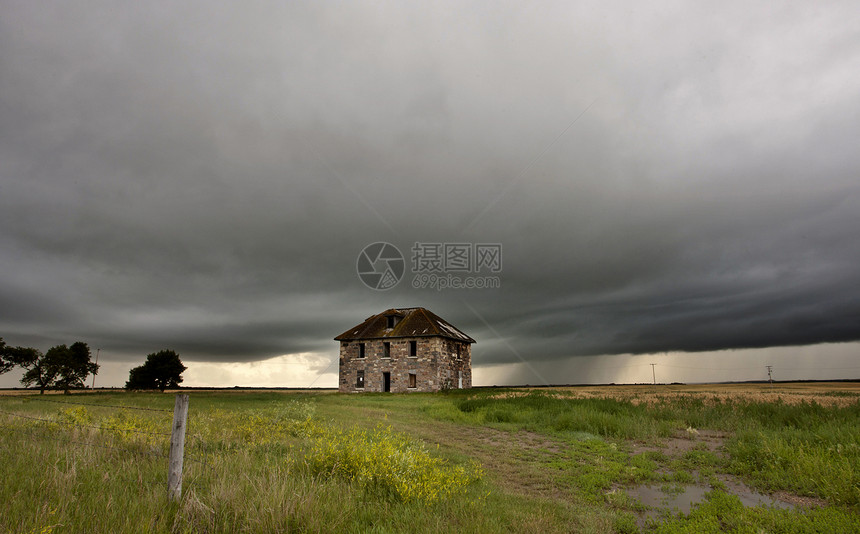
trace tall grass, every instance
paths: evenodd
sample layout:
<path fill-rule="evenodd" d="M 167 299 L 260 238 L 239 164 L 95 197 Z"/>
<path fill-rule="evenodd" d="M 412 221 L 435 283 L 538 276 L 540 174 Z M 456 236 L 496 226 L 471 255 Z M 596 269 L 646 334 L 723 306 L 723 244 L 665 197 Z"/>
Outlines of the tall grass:
<path fill-rule="evenodd" d="M 731 532 L 757 534 L 763 532 L 785 532 L 801 534 L 827 534 L 837 532 L 857 532 L 860 527 L 860 519 L 855 515 L 846 514 L 837 509 L 831 508 L 812 509 L 801 513 L 764 507 L 749 508 L 744 506 L 737 497 L 715 489 L 707 495 L 704 502 L 694 507 L 688 516 L 672 517 L 667 521 L 653 525 L 656 534 L 680 534 L 684 533 L 715 534 Z"/>
<path fill-rule="evenodd" d="M 473 514 L 487 490 L 472 486 L 481 476 L 481 468 L 471 462 L 455 464 L 433 455 L 423 443 L 383 426 L 342 429 L 315 417 L 312 403 L 293 401 L 272 402 L 270 397 L 232 410 L 220 403 L 192 408 L 187 439 L 184 493 L 180 504 L 166 502 L 166 467 L 171 414 L 78 406 L 46 405 L 17 398 L 3 403 L 2 410 L 30 417 L 0 416 L 0 496 L 4 505 L 0 520 L 0 532 L 212 532 L 359 531 L 377 524 L 399 531 L 414 530 L 403 518 L 437 524 Z"/>
<path fill-rule="evenodd" d="M 860 462 L 860 408 L 722 400 L 703 396 L 659 399 L 649 405 L 608 399 L 570 399 L 546 391 L 530 393 L 484 390 L 435 395 L 323 395 L 235 392 L 193 393 L 189 417 L 183 497 L 179 503 L 167 502 L 166 474 L 171 413 L 100 407 L 106 405 L 171 409 L 173 396 L 154 394 L 95 394 L 72 398 L 91 404 L 85 407 L 60 405 L 20 398 L 0 398 L 0 409 L 47 421 L 0 414 L 0 532 L 567 532 L 637 532 L 637 505 L 624 497 L 623 487 L 641 483 L 689 483 L 691 470 L 737 474 L 757 487 L 819 497 L 829 503 L 820 511 L 751 512 L 718 494 L 692 514 L 655 526 L 668 532 L 696 530 L 701 525 L 749 523 L 750 528 L 789 532 L 795 524 L 811 530 L 830 523 L 835 531 L 850 532 L 858 527 L 858 466 Z M 672 458 L 658 451 L 634 453 L 632 444 L 644 442 L 651 448 L 688 428 L 722 430 L 727 438 L 722 458 L 700 448 Z"/>
<path fill-rule="evenodd" d="M 474 415 L 474 421 L 481 423 L 499 423 L 503 426 L 541 432 L 583 432 L 596 435 L 621 439 L 652 439 L 670 436 L 682 422 L 672 417 L 655 417 L 654 413 L 641 406 L 636 406 L 629 402 L 610 399 L 574 399 L 562 398 L 547 392 L 535 391 L 526 395 L 499 397 L 484 394 L 455 401 L 461 411 Z"/>
<path fill-rule="evenodd" d="M 819 497 L 838 504 L 860 507 L 860 403 L 839 407 L 824 407 L 816 403 L 787 404 L 780 402 L 758 402 L 750 400 L 729 400 L 696 396 L 673 397 L 649 404 L 609 399 L 571 399 L 540 390 L 525 395 L 501 396 L 492 392 L 484 392 L 454 401 L 459 410 L 471 416 L 471 423 L 560 434 L 582 432 L 615 439 L 649 441 L 682 433 L 687 428 L 707 428 L 734 434 L 726 443 L 729 460 L 725 468 L 764 490 L 785 490 L 805 496 Z"/>
<path fill-rule="evenodd" d="M 831 502 L 859 507 L 860 501 L 860 445 L 856 428 L 852 430 L 831 422 L 805 428 L 787 427 L 782 429 L 764 428 L 744 430 L 729 442 L 728 449 L 731 459 L 729 466 L 730 471 L 750 478 L 758 487 L 769 490 L 786 490 L 799 495 L 823 498 Z"/>

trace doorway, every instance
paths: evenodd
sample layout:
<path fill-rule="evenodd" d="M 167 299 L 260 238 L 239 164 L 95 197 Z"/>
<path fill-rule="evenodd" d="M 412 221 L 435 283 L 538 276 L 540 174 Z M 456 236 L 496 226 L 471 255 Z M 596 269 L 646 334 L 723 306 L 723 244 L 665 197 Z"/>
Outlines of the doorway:
<path fill-rule="evenodd" d="M 391 373 L 389 372 L 383 372 L 383 392 L 390 392 L 391 388 Z"/>

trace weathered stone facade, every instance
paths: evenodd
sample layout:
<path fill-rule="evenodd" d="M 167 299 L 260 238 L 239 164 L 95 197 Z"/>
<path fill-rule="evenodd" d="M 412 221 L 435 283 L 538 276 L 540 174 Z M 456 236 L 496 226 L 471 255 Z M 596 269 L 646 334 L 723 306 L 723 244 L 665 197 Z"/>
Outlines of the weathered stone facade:
<path fill-rule="evenodd" d="M 384 373 L 389 373 L 389 392 L 423 391 L 431 392 L 447 389 L 471 388 L 471 344 L 438 337 L 396 338 L 389 341 L 384 339 L 348 342 L 341 341 L 340 353 L 339 391 L 344 392 L 380 392 L 384 391 Z M 409 356 L 411 341 L 417 342 L 417 356 Z M 363 371 L 363 388 L 357 385 L 358 371 Z M 365 358 L 359 358 L 360 344 L 365 344 Z M 387 341 L 390 345 L 388 359 L 384 355 L 384 345 Z M 415 387 L 410 387 L 410 374 L 415 374 Z"/>
<path fill-rule="evenodd" d="M 339 392 L 434 392 L 443 389 L 471 388 L 471 344 L 474 340 L 422 307 L 396 310 L 390 310 L 369 318 L 365 322 L 335 338 L 340 341 L 339 374 Z"/>

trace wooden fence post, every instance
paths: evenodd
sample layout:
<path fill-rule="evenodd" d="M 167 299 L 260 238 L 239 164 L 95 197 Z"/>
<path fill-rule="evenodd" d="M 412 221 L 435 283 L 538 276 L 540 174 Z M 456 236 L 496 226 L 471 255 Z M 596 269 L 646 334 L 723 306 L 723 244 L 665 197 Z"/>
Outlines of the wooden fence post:
<path fill-rule="evenodd" d="M 185 394 L 176 394 L 169 456 L 168 485 L 168 498 L 173 501 L 178 501 L 181 497 L 185 434 L 186 434 L 187 416 L 189 401 L 189 395 Z"/>

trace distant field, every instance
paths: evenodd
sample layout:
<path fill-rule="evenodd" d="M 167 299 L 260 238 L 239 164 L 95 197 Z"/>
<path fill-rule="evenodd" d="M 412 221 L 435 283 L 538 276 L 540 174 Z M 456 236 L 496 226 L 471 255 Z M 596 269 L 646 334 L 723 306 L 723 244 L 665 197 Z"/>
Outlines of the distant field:
<path fill-rule="evenodd" d="M 65 396 L 6 390 L 0 400 L 0 503 L 0 532 L 720 532 L 860 532 L 860 384 L 836 382 L 708 385 L 608 386 L 553 388 L 485 388 L 436 394 L 339 394 L 332 391 L 191 390 L 184 490 L 181 503 L 168 503 L 166 496 L 166 456 L 174 394 L 98 391 Z"/>
<path fill-rule="evenodd" d="M 814 402 L 828 406 L 845 405 L 856 402 L 860 394 L 860 382 L 777 382 L 772 385 L 743 383 L 720 384 L 670 385 L 621 385 L 599 386 L 559 387 L 548 388 L 552 391 L 561 393 L 572 398 L 611 398 L 636 402 L 649 402 L 659 398 L 691 395 L 704 398 L 735 399 L 752 400 L 763 402 L 781 402 L 792 404 L 803 402 Z M 518 388 L 531 390 L 536 388 Z"/>
<path fill-rule="evenodd" d="M 624 399 L 647 396 L 656 393 L 663 394 L 678 394 L 732 396 L 750 398 L 756 396 L 762 399 L 773 400 L 781 397 L 786 401 L 814 400 L 818 401 L 839 396 L 860 396 L 860 382 L 822 381 L 818 382 L 776 382 L 772 385 L 757 383 L 684 384 L 660 384 L 656 385 L 644 384 L 629 385 L 563 386 L 536 387 L 526 386 L 487 388 L 476 388 L 475 391 L 490 389 L 510 390 L 567 392 L 570 396 L 578 398 L 601 397 Z M 275 392 L 292 393 L 334 393 L 336 388 L 309 389 L 295 388 L 276 389 L 272 388 L 192 388 L 181 390 L 166 390 L 167 394 L 179 392 L 222 392 L 267 393 Z M 20 389 L 0 389 L 0 395 L 32 395 L 34 390 Z M 117 388 L 97 388 L 94 392 L 124 394 L 125 390 Z M 51 395 L 62 395 L 63 391 L 45 391 Z M 91 391 L 73 391 L 72 394 L 89 394 Z"/>

